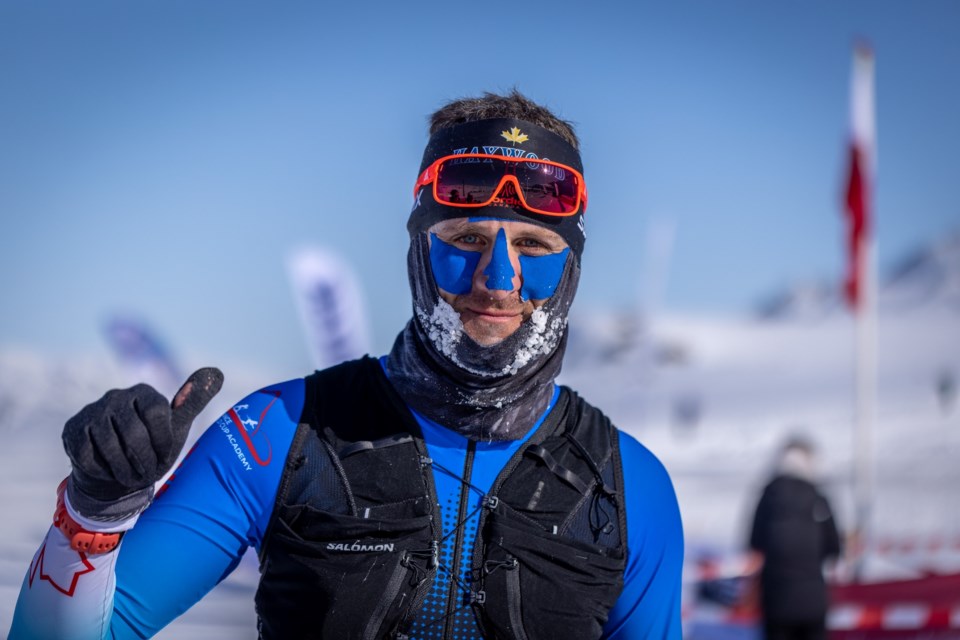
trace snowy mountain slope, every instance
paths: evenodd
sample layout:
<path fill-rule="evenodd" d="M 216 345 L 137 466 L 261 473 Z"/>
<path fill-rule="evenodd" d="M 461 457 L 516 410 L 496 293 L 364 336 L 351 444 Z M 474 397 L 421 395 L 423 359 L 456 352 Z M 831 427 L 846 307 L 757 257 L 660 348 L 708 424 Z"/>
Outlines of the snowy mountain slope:
<path fill-rule="evenodd" d="M 919 307 L 940 306 L 960 311 L 960 231 L 942 237 L 931 245 L 917 249 L 895 262 L 892 268 L 880 278 L 878 300 L 880 311 L 894 313 Z M 818 321 L 843 312 L 844 303 L 838 282 L 809 281 L 790 285 L 765 297 L 756 307 L 756 313 L 760 318 L 786 320 Z"/>

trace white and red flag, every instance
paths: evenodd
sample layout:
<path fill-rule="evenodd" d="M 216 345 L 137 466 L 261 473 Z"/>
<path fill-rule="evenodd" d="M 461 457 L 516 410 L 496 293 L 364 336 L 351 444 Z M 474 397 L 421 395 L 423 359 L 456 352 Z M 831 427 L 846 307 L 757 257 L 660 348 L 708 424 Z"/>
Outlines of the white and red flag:
<path fill-rule="evenodd" d="M 876 315 L 873 260 L 873 232 L 876 165 L 876 133 L 874 87 L 874 55 L 870 48 L 861 44 L 854 51 L 851 85 L 851 127 L 849 147 L 850 167 L 844 202 L 848 231 L 848 269 L 845 284 L 845 297 L 853 310 L 856 321 L 856 377 L 854 447 L 855 538 L 857 542 L 848 546 L 847 554 L 854 579 L 860 580 L 864 564 L 863 547 L 870 542 L 874 477 L 872 425 L 874 421 L 876 397 Z"/>
<path fill-rule="evenodd" d="M 849 260 L 844 289 L 847 302 L 856 310 L 863 302 L 867 264 L 866 247 L 870 237 L 876 160 L 876 140 L 874 94 L 874 57 L 871 49 L 863 45 L 859 45 L 855 48 L 851 89 L 851 135 L 849 149 L 849 173 L 844 203 L 848 226 L 848 244 Z"/>

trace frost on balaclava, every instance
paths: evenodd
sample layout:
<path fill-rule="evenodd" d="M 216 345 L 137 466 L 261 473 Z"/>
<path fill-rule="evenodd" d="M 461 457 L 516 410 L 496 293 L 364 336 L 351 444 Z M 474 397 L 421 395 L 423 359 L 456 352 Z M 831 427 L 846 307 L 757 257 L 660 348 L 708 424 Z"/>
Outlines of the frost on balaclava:
<path fill-rule="evenodd" d="M 440 297 L 431 264 L 427 229 L 442 220 L 464 217 L 464 210 L 436 203 L 427 187 L 417 194 L 408 225 L 411 243 L 407 258 L 414 315 L 397 338 L 387 361 L 387 371 L 391 382 L 411 408 L 440 424 L 476 441 L 518 440 L 532 427 L 548 405 L 561 367 L 566 341 L 567 316 L 577 288 L 584 238 L 582 210 L 569 217 L 541 216 L 519 207 L 491 206 L 468 211 L 470 216 L 522 221 L 541 225 L 561 235 L 570 247 L 560 280 L 553 294 L 509 337 L 491 346 L 481 346 L 466 334 L 458 313 Z M 578 152 L 558 135 L 525 121 L 494 119 L 461 124 L 435 133 L 425 151 L 421 171 L 439 157 L 456 153 L 483 153 L 547 159 L 566 164 L 582 171 Z"/>

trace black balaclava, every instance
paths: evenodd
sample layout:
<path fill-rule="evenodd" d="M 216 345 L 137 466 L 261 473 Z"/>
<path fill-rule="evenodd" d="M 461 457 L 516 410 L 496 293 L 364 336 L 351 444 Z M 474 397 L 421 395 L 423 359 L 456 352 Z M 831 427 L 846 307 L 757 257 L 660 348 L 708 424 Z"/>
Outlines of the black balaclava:
<path fill-rule="evenodd" d="M 577 289 L 584 239 L 583 206 L 574 216 L 542 216 L 519 207 L 493 205 L 474 209 L 464 209 L 436 203 L 429 186 L 418 190 L 407 226 L 412 240 L 408 254 L 408 272 L 413 300 L 413 317 L 397 338 L 387 361 L 388 377 L 405 401 L 417 412 L 469 438 L 482 441 L 519 439 L 530 429 L 548 406 L 561 365 L 566 342 L 567 315 Z M 431 264 L 427 230 L 438 221 L 465 217 L 496 218 L 537 224 L 558 233 L 570 247 L 559 284 L 551 297 L 509 337 L 491 346 L 481 346 L 466 334 L 457 312 L 440 297 Z M 460 124 L 435 132 L 425 150 L 420 172 L 440 157 L 456 154 L 477 153 L 546 159 L 565 164 L 583 172 L 578 151 L 557 134 L 525 121 L 510 119 L 489 119 Z"/>

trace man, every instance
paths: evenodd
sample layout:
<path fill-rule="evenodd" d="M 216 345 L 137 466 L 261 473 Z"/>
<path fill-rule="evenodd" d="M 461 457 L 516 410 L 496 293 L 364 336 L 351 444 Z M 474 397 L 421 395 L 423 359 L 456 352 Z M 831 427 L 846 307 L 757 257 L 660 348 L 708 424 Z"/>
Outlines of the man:
<path fill-rule="evenodd" d="M 750 539 L 750 547 L 763 556 L 760 579 L 761 603 L 765 634 L 768 640 L 813 640 L 826 638 L 825 623 L 828 605 L 827 590 L 823 574 L 823 562 L 840 554 L 839 536 L 829 503 L 814 485 L 815 472 L 813 444 L 803 438 L 790 438 L 780 452 L 775 475 L 765 487 L 756 508 Z"/>
<path fill-rule="evenodd" d="M 218 370 L 196 371 L 169 405 L 146 385 L 110 392 L 66 423 L 63 442 L 73 465 L 52 527 L 25 577 L 11 637 L 147 637 L 187 609 L 235 568 L 248 545 L 259 549 L 262 575 L 256 598 L 260 634 L 272 638 L 679 638 L 682 532 L 677 502 L 668 476 L 656 457 L 571 391 L 556 385 L 566 341 L 567 314 L 578 284 L 587 200 L 576 136 L 569 124 L 516 92 L 454 101 L 432 115 L 431 135 L 414 189 L 408 262 L 414 314 L 386 357 L 354 361 L 250 394 L 209 428 L 151 503 L 152 487 L 177 456 L 192 419 L 220 387 Z"/>

